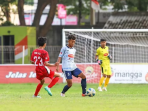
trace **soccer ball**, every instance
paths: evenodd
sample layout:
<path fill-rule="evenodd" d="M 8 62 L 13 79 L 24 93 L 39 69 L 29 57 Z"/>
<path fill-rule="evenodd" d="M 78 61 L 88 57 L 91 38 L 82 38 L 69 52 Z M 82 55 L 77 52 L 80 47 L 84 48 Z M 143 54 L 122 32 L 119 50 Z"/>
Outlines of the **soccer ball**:
<path fill-rule="evenodd" d="M 90 98 L 91 97 L 95 96 L 96 91 L 94 90 L 96 89 L 90 88 L 87 90 L 87 94 Z"/>

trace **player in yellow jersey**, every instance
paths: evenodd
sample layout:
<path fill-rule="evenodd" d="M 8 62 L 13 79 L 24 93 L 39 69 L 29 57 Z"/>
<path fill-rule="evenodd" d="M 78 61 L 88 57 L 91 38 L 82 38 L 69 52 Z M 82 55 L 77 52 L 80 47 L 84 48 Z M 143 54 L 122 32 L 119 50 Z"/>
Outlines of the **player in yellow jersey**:
<path fill-rule="evenodd" d="M 109 53 L 109 49 L 106 45 L 106 40 L 105 39 L 101 39 L 100 43 L 101 41 L 101 47 L 99 47 L 96 51 L 96 57 L 95 57 L 97 61 L 101 68 L 102 72 L 102 76 L 99 82 L 99 85 L 98 90 L 101 91 L 102 91 L 102 87 L 101 89 L 104 79 L 105 81 L 105 83 L 103 89 L 104 91 L 108 91 L 107 90 L 106 88 L 109 82 L 112 72 L 111 73 L 110 61 L 112 57 L 111 56 Z"/>

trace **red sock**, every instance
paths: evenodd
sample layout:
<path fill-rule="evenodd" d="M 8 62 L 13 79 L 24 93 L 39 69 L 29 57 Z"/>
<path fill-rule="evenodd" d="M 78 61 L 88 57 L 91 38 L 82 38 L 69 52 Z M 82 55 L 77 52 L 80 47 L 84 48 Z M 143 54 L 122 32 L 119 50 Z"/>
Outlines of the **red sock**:
<path fill-rule="evenodd" d="M 48 86 L 50 88 L 51 88 L 58 82 L 59 78 L 60 77 L 55 77 Z"/>
<path fill-rule="evenodd" d="M 36 88 L 35 94 L 33 95 L 37 96 L 39 92 L 42 87 L 43 86 L 39 83 Z"/>

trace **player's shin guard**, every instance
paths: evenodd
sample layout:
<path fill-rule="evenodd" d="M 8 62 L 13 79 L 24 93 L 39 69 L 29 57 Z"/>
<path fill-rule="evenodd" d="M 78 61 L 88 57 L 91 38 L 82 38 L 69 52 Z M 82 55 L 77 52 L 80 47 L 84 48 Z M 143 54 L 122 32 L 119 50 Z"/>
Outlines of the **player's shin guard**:
<path fill-rule="evenodd" d="M 67 84 L 63 89 L 62 93 L 65 94 L 65 93 L 70 87 L 69 88 Z"/>
<path fill-rule="evenodd" d="M 36 90 L 34 96 L 37 96 L 39 92 L 42 87 L 43 86 L 39 83 L 36 88 Z"/>
<path fill-rule="evenodd" d="M 55 77 L 48 86 L 50 88 L 51 88 L 58 82 L 59 78 L 60 77 Z"/>
<path fill-rule="evenodd" d="M 86 79 L 87 78 L 81 80 L 82 91 L 82 94 L 85 94 L 86 92 Z"/>
<path fill-rule="evenodd" d="M 104 87 L 108 87 L 107 86 L 109 82 L 110 78 L 106 78 L 105 82 Z"/>
<path fill-rule="evenodd" d="M 103 77 L 102 76 L 99 82 L 99 87 L 101 87 L 105 78 Z"/>

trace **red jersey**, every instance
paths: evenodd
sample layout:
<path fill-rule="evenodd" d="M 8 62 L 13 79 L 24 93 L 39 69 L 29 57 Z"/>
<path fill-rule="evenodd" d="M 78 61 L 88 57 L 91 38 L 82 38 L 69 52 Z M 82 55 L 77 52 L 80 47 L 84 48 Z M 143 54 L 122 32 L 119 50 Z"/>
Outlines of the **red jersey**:
<path fill-rule="evenodd" d="M 36 67 L 36 72 L 40 73 L 42 76 L 42 72 L 45 72 L 46 68 L 45 70 L 45 63 L 44 65 L 45 62 L 50 60 L 48 52 L 43 49 L 35 49 L 32 53 L 31 57 L 31 61 L 34 62 L 34 63 Z"/>

